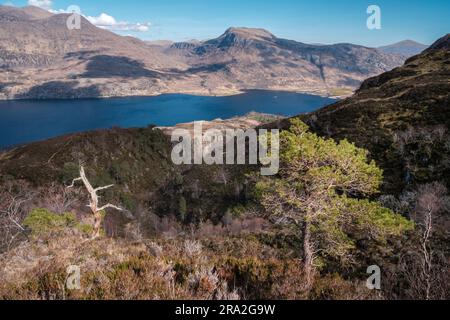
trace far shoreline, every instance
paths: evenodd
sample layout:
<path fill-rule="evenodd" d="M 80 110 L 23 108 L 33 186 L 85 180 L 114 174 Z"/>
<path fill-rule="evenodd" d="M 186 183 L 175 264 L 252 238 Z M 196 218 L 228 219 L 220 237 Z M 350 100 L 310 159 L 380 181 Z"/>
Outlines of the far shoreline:
<path fill-rule="evenodd" d="M 170 91 L 166 92 L 161 92 L 145 95 L 124 95 L 110 96 L 106 95 L 102 96 L 71 97 L 51 98 L 32 98 L 34 97 L 6 99 L 0 97 L 0 103 L 4 102 L 27 101 L 61 101 L 68 100 L 66 101 L 85 100 L 101 100 L 116 99 L 139 98 L 144 98 L 157 97 L 167 95 L 180 95 L 204 97 L 226 97 L 242 95 L 248 92 L 256 91 L 267 92 L 274 92 L 300 94 L 326 98 L 339 100 L 347 98 L 354 94 L 354 91 L 348 90 L 348 93 L 340 95 L 333 95 L 325 94 L 321 91 L 318 92 L 312 91 L 280 90 L 281 89 L 263 89 L 254 88 L 250 89 L 230 90 L 229 92 L 215 93 L 208 93 L 204 91 L 180 91 L 174 92 Z"/>

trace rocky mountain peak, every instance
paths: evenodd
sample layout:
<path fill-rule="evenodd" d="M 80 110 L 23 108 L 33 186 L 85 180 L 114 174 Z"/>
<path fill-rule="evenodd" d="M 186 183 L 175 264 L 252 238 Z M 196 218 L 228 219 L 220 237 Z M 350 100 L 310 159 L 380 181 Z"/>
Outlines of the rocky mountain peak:
<path fill-rule="evenodd" d="M 378 49 L 386 53 L 394 54 L 398 54 L 403 56 L 407 58 L 414 56 L 420 53 L 425 50 L 428 46 L 417 42 L 412 40 L 404 40 L 390 45 L 379 47 Z"/>
<path fill-rule="evenodd" d="M 272 41 L 276 39 L 276 37 L 268 31 L 263 29 L 252 28 L 248 28 L 240 27 L 242 28 L 231 27 L 224 32 L 221 36 L 215 39 L 210 40 L 205 43 L 208 45 L 212 45 L 216 46 L 220 48 L 227 48 L 235 46 L 240 47 L 244 47 L 251 44 L 256 41 Z"/>
<path fill-rule="evenodd" d="M 234 35 L 238 37 L 245 38 L 265 38 L 272 39 L 276 37 L 273 34 L 266 30 L 261 28 L 254 28 L 236 27 L 232 27 L 228 29 L 227 29 L 223 35 L 224 36 Z"/>

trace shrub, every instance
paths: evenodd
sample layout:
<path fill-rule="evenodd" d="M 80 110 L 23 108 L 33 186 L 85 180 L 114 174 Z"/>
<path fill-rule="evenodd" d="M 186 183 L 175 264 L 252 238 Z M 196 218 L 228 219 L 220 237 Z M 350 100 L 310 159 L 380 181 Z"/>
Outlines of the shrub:
<path fill-rule="evenodd" d="M 247 212 L 247 208 L 241 204 L 239 204 L 237 205 L 232 207 L 227 210 L 227 213 L 231 215 L 234 218 L 238 218 L 244 216 Z"/>
<path fill-rule="evenodd" d="M 23 220 L 23 225 L 30 229 L 33 235 L 43 235 L 69 227 L 74 227 L 76 224 L 76 216 L 72 213 L 65 213 L 61 215 L 56 214 L 46 209 L 37 208 L 32 210 L 30 214 Z"/>
<path fill-rule="evenodd" d="M 84 235 L 88 236 L 92 235 L 93 231 L 93 226 L 88 224 L 77 224 L 76 227 L 76 229 L 80 231 Z"/>
<path fill-rule="evenodd" d="M 329 274 L 318 278 L 310 294 L 309 299 L 316 300 L 377 300 L 382 298 L 381 292 L 367 289 L 366 285 L 364 281 L 352 281 L 343 279 L 339 274 Z"/>

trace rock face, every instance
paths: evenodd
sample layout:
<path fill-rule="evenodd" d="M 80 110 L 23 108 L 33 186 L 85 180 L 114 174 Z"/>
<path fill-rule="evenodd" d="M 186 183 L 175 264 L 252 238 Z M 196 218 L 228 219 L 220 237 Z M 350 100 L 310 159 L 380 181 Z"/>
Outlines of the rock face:
<path fill-rule="evenodd" d="M 385 169 L 386 189 L 395 193 L 412 184 L 422 184 L 442 179 L 450 188 L 450 36 L 446 35 L 421 54 L 407 60 L 404 66 L 365 81 L 355 95 L 302 118 L 319 134 L 332 137 L 339 140 L 345 138 L 370 151 L 373 158 Z M 288 127 L 288 122 L 282 122 L 280 127 Z"/>
<path fill-rule="evenodd" d="M 415 55 L 419 54 L 425 50 L 428 46 L 422 44 L 411 40 L 406 40 L 390 45 L 377 48 L 385 53 L 396 54 L 400 55 L 406 58 L 409 58 Z"/>
<path fill-rule="evenodd" d="M 403 58 L 397 55 L 387 54 L 378 50 L 350 44 L 341 44 L 322 46 L 305 44 L 289 40 L 279 39 L 264 29 L 231 28 L 218 38 L 202 42 L 152 44 L 130 37 L 123 37 L 96 27 L 82 17 L 81 30 L 69 30 L 66 25 L 69 16 L 65 14 L 53 14 L 35 7 L 18 8 L 0 6 L 0 99 L 41 98 L 68 98 L 147 95 L 175 92 L 215 95 L 233 94 L 246 89 L 267 89 L 308 92 L 329 95 L 339 95 L 351 92 L 365 79 L 389 70 L 403 63 Z"/>

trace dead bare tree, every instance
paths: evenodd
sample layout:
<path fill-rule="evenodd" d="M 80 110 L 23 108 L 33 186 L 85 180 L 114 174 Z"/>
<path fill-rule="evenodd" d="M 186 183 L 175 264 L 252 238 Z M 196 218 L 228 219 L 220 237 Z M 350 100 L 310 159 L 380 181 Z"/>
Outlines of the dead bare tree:
<path fill-rule="evenodd" d="M 27 212 L 27 204 L 35 197 L 35 192 L 30 191 L 25 185 L 18 186 L 8 185 L 0 194 L 0 250 L 9 250 L 25 231 L 25 229 L 22 222 Z"/>
<path fill-rule="evenodd" d="M 392 273 L 392 283 L 395 284 L 399 274 L 405 282 L 401 282 L 401 292 L 395 292 L 396 288 L 392 288 L 396 298 L 405 299 L 424 299 L 428 300 L 437 299 L 448 299 L 449 291 L 449 283 L 450 273 L 448 255 L 445 250 L 440 244 L 448 227 L 448 212 L 450 212 L 450 200 L 447 189 L 442 183 L 436 182 L 420 186 L 415 190 L 406 192 L 401 203 L 406 201 L 410 204 L 406 207 L 406 210 L 416 224 L 417 235 L 406 245 L 398 263 L 396 272 Z"/>
<path fill-rule="evenodd" d="M 84 185 L 90 196 L 90 200 L 88 206 L 90 208 L 94 218 L 93 232 L 92 239 L 97 239 L 100 235 L 101 226 L 102 220 L 102 213 L 105 209 L 110 208 L 115 209 L 122 212 L 122 208 L 116 206 L 109 203 L 103 206 L 99 206 L 99 197 L 97 194 L 97 192 L 108 189 L 115 185 L 111 185 L 95 188 L 93 187 L 87 178 L 85 172 L 84 167 L 80 165 L 80 177 L 73 180 L 71 185 L 67 187 L 72 189 L 77 181 L 82 181 Z"/>
<path fill-rule="evenodd" d="M 446 186 L 436 182 L 431 184 L 426 185 L 419 188 L 419 194 L 415 213 L 417 223 L 420 229 L 421 237 L 420 245 L 421 261 L 421 269 L 424 291 L 424 295 L 427 300 L 432 299 L 432 289 L 434 280 L 435 262 L 435 253 L 431 244 L 436 222 L 438 216 L 446 208 L 448 200 Z"/>

